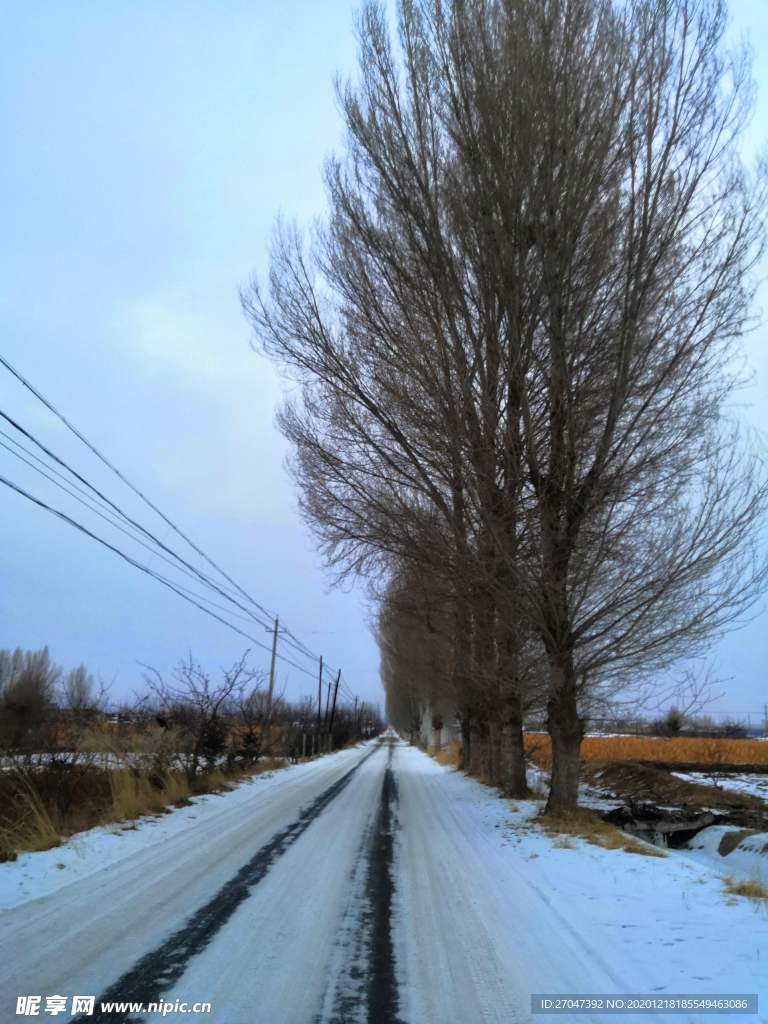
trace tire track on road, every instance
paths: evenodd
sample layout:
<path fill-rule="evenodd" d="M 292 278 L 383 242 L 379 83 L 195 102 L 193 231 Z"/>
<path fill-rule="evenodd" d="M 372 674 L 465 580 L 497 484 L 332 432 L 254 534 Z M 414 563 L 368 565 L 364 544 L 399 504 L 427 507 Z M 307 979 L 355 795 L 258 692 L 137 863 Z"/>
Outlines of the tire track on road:
<path fill-rule="evenodd" d="M 72 1024 L 121 1024 L 142 1019 L 126 1012 L 101 1013 L 101 1003 L 155 1003 L 180 979 L 192 957 L 204 950 L 241 904 L 249 897 L 254 886 L 262 880 L 276 860 L 286 852 L 335 798 L 344 790 L 360 767 L 382 747 L 378 742 L 359 762 L 303 809 L 296 820 L 276 833 L 219 891 L 209 902 L 195 912 L 184 926 L 173 934 L 158 947 L 143 957 L 98 998 L 94 1016 L 81 1015 L 73 1019 Z"/>
<path fill-rule="evenodd" d="M 385 769 L 378 809 L 361 845 L 360 858 L 367 858 L 367 868 L 362 879 L 357 864 L 351 878 L 352 898 L 336 945 L 344 948 L 346 962 L 323 1001 L 326 1005 L 332 999 L 332 1010 L 323 1009 L 313 1018 L 313 1024 L 405 1024 L 398 1016 L 399 1002 L 392 932 L 392 905 L 395 889 L 393 873 L 394 835 L 396 824 L 394 807 L 398 798 L 396 778 L 392 766 L 394 744 L 390 739 L 387 765 Z"/>
<path fill-rule="evenodd" d="M 368 988 L 368 1024 L 403 1024 L 397 1016 L 399 1007 L 394 950 L 392 938 L 392 903 L 395 890 L 393 872 L 394 830 L 395 819 L 392 804 L 397 801 L 397 786 L 392 766 L 393 745 L 390 741 L 388 763 L 385 771 L 380 806 L 372 843 L 367 889 L 371 910 L 370 966 Z"/>

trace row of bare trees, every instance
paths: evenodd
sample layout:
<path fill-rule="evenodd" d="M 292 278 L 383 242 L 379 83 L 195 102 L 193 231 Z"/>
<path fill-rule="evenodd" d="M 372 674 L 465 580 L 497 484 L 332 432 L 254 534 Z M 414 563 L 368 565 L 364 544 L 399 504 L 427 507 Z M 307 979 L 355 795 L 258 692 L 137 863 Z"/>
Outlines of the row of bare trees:
<path fill-rule="evenodd" d="M 270 701 L 266 673 L 250 668 L 246 655 L 218 673 L 211 674 L 191 655 L 177 664 L 169 676 L 146 668 L 144 688 L 131 698 L 114 701 L 81 667 L 66 674 L 50 660 L 48 650 L 18 651 L 0 651 L 0 862 L 16 859 L 19 852 L 58 845 L 60 837 L 101 825 L 158 813 L 172 805 L 183 806 L 193 796 L 219 789 L 246 774 L 339 749 L 377 734 L 384 728 L 376 709 L 366 704 L 337 703 L 335 716 L 318 715 L 316 703 L 308 698 L 292 704 L 279 694 Z"/>
<path fill-rule="evenodd" d="M 38 738 L 59 711 L 63 711 L 70 723 L 86 724 L 103 712 L 106 706 L 107 689 L 101 680 L 96 683 L 83 664 L 67 673 L 50 659 L 48 647 L 36 651 L 0 649 L 0 750 L 16 750 L 27 746 L 31 736 Z"/>
<path fill-rule="evenodd" d="M 190 655 L 176 666 L 169 680 L 153 668 L 145 671 L 146 690 L 138 697 L 130 715 L 147 718 L 153 716 L 161 726 L 184 737 L 184 757 L 189 777 L 194 778 L 200 768 L 221 764 L 224 759 L 255 762 L 264 756 L 298 758 L 342 748 L 349 742 L 365 739 L 382 731 L 383 725 L 377 711 L 366 704 L 351 706 L 334 701 L 331 715 L 326 703 L 325 714 L 310 697 L 291 703 L 281 694 L 270 697 L 266 672 L 248 667 L 247 653 L 215 679 Z"/>
<path fill-rule="evenodd" d="M 145 687 L 132 697 L 116 703 L 102 684 L 97 685 L 82 665 L 66 675 L 44 649 L 37 651 L 0 651 L 0 758 L 33 771 L 38 766 L 65 768 L 82 765 L 89 759 L 102 768 L 113 754 L 128 764 L 134 754 L 152 752 L 154 780 L 160 783 L 172 765 L 183 766 L 191 783 L 201 771 L 254 763 L 267 756 L 296 758 L 336 749 L 380 732 L 383 726 L 377 710 L 366 704 L 337 704 L 332 717 L 309 698 L 292 704 L 281 693 L 269 699 L 266 673 L 248 666 L 248 651 L 230 667 L 213 676 L 191 654 L 176 665 L 169 677 L 147 666 L 144 672 Z"/>
<path fill-rule="evenodd" d="M 301 233 L 280 223 L 275 231 L 268 288 L 254 283 L 242 300 L 260 346 L 297 385 L 281 407 L 278 424 L 292 444 L 301 508 L 337 581 L 359 574 L 380 602 L 379 632 L 390 716 L 403 729 L 427 704 L 435 716 L 459 715 L 467 759 L 480 749 L 510 796 L 526 794 L 523 719 L 529 708 L 544 707 L 554 755 L 549 809 L 577 805 L 579 748 L 590 708 L 702 652 L 758 599 L 767 576 L 761 529 L 768 502 L 763 456 L 737 414 L 733 395 L 742 382 L 738 341 L 748 324 L 768 181 L 764 162 L 748 175 L 739 158 L 739 141 L 752 105 L 748 52 L 725 49 L 726 7 L 713 0 L 400 0 L 397 41 L 393 43 L 382 5 L 368 0 L 359 16 L 360 79 L 337 88 L 346 130 L 346 154 L 325 165 L 329 217 L 315 227 L 308 248 Z"/>

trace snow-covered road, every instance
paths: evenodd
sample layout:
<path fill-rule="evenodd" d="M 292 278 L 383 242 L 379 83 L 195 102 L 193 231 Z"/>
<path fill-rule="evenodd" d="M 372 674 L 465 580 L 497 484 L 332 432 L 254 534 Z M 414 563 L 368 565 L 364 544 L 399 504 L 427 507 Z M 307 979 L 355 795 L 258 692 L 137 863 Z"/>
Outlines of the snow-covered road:
<path fill-rule="evenodd" d="M 82 1021 L 128 1021 L 130 1014 L 99 1015 L 101 1002 L 211 1003 L 211 1014 L 169 1014 L 173 1021 L 218 1024 L 315 1024 L 357 1022 L 424 1024 L 509 1024 L 529 1018 L 531 992 L 617 993 L 766 992 L 758 947 L 768 956 L 766 917 L 744 906 L 724 906 L 719 882 L 683 859 L 659 860 L 592 848 L 558 848 L 496 795 L 389 736 L 373 744 L 293 767 L 115 838 L 95 865 L 93 855 L 79 858 L 90 867 L 76 876 L 75 857 L 64 848 L 0 867 L 0 893 L 19 876 L 32 879 L 0 917 L 0 1020 L 14 1020 L 18 995 L 75 995 L 95 995 L 96 1011 Z M 39 898 L 30 864 L 45 864 L 59 857 L 63 867 L 48 874 L 38 866 Z M 698 898 L 693 914 L 686 889 Z"/>

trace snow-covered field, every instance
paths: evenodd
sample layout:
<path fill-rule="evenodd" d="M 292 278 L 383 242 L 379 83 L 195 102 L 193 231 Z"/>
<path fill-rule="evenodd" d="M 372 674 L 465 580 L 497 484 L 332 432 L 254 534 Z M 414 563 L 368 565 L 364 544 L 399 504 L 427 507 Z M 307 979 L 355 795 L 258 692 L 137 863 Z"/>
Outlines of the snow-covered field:
<path fill-rule="evenodd" d="M 752 773 L 736 774 L 732 773 L 717 775 L 716 766 L 713 766 L 713 771 L 717 779 L 717 783 L 723 790 L 744 793 L 759 797 L 764 800 L 768 800 L 768 774 L 756 774 Z M 685 781 L 707 785 L 713 785 L 713 776 L 695 772 L 685 773 L 673 772 L 672 774 Z"/>
<path fill-rule="evenodd" d="M 12 1019 L 18 994 L 93 994 L 97 997 L 147 983 L 125 999 L 208 1000 L 213 1013 L 180 1018 L 219 1024 L 278 1024 L 399 1020 L 411 1024 L 499 1024 L 528 1019 L 531 993 L 759 993 L 763 1005 L 768 997 L 768 918 L 762 905 L 728 895 L 717 873 L 716 848 L 653 858 L 606 850 L 572 838 L 567 846 L 544 834 L 532 820 L 539 807 L 531 801 L 511 806 L 494 792 L 394 740 L 341 753 L 282 771 L 140 825 L 136 831 L 96 829 L 56 849 L 0 866 L 0 1020 Z M 757 1019 L 768 1020 L 767 1004 Z"/>

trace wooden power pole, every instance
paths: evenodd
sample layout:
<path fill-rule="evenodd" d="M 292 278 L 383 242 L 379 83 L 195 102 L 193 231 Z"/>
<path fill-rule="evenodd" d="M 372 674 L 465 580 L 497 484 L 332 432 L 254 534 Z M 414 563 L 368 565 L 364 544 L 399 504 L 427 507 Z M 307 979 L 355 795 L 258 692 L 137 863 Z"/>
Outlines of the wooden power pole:
<path fill-rule="evenodd" d="M 335 686 L 332 706 L 330 718 L 329 729 L 329 733 L 332 732 L 332 727 L 339 685 L 340 682 L 341 670 L 339 670 Z"/>
<path fill-rule="evenodd" d="M 318 698 L 317 728 L 319 734 L 321 720 L 322 698 L 322 685 L 323 663 L 323 658 L 321 654 L 320 658 L 319 675 Z"/>
<path fill-rule="evenodd" d="M 274 677 L 279 620 L 276 617 L 274 628 L 269 684 L 267 700 L 266 717 L 264 731 L 264 753 L 268 753 L 270 725 L 274 683 Z"/>

